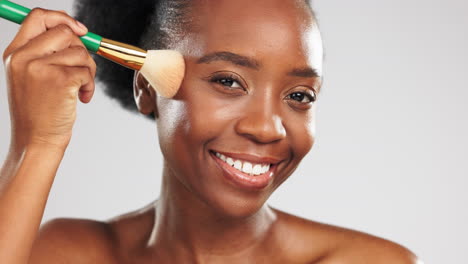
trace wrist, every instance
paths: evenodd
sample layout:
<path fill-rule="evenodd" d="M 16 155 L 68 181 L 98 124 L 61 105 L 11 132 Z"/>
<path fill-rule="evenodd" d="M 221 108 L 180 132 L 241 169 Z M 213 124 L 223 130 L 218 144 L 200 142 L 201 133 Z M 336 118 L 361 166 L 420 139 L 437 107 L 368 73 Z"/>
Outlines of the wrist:
<path fill-rule="evenodd" d="M 67 147 L 65 146 L 57 145 L 53 144 L 33 143 L 35 144 L 30 144 L 26 145 L 23 151 L 29 152 L 40 153 L 48 153 L 63 156 L 65 152 Z"/>
<path fill-rule="evenodd" d="M 18 152 L 23 152 L 26 150 L 36 150 L 47 151 L 51 152 L 64 153 L 69 144 L 71 136 L 57 136 L 54 138 L 45 138 L 41 136 L 22 135 L 19 133 L 12 133 L 12 137 L 10 143 L 10 150 Z"/>
<path fill-rule="evenodd" d="M 9 155 L 14 160 L 20 160 L 27 153 L 41 153 L 45 155 L 52 155 L 61 158 L 63 157 L 67 147 L 65 146 L 58 145 L 47 143 L 41 143 L 19 144 L 12 142 L 10 146 Z"/>

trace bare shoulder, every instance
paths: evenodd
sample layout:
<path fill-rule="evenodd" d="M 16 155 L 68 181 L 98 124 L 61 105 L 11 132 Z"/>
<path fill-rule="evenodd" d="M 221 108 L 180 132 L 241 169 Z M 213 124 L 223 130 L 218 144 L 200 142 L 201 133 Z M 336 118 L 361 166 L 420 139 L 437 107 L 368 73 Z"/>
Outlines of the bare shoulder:
<path fill-rule="evenodd" d="M 107 264 L 124 263 L 126 259 L 126 252 L 145 243 L 152 226 L 153 221 L 154 209 L 151 205 L 144 208 L 128 213 L 117 216 L 106 221 L 98 221 L 86 219 L 58 218 L 44 223 L 41 227 L 36 240 L 33 246 L 30 263 L 34 264 L 75 263 L 94 263 Z"/>
<path fill-rule="evenodd" d="M 284 227 L 289 235 L 290 242 L 300 246 L 295 253 L 301 255 L 303 259 L 307 259 L 306 263 L 327 264 L 360 264 L 364 263 L 383 264 L 391 263 L 394 264 L 423 264 L 411 251 L 403 246 L 389 240 L 377 237 L 363 232 L 336 226 L 313 221 L 290 214 L 274 209 L 278 216 L 282 220 Z"/>
<path fill-rule="evenodd" d="M 115 263 L 113 251 L 113 231 L 108 223 L 85 219 L 60 218 L 54 219 L 42 224 L 35 242 L 32 248 L 30 263 L 36 264 L 49 263 L 47 264 L 60 263 Z"/>

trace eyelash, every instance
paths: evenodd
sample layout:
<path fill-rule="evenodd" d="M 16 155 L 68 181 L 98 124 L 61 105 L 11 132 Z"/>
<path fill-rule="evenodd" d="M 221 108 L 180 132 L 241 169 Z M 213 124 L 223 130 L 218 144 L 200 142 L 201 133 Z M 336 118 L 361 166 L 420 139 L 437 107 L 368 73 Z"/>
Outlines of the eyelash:
<path fill-rule="evenodd" d="M 225 89 L 229 90 L 233 90 L 238 88 L 242 88 L 244 90 L 242 83 L 235 75 L 231 74 L 226 74 L 222 75 L 216 75 L 211 77 L 210 80 L 210 81 L 218 84 L 224 87 Z M 227 80 L 232 81 L 238 84 L 240 86 L 238 87 L 231 87 L 227 86 L 220 82 L 223 80 Z"/>
<path fill-rule="evenodd" d="M 243 87 L 242 81 L 233 74 L 217 74 L 219 75 L 210 76 L 209 81 L 220 85 L 225 89 L 231 91 L 233 91 L 239 88 L 241 88 L 244 92 L 248 91 Z M 315 92 L 310 93 L 308 88 L 304 90 L 296 91 L 289 93 L 286 98 L 296 101 L 292 103 L 298 104 L 307 105 L 314 103 L 316 101 L 316 97 Z M 309 99 L 309 103 L 301 103 L 301 101 L 294 100 L 292 97 L 295 94 L 302 94 Z M 240 86 L 238 87 L 230 87 L 225 85 L 220 81 L 225 80 L 231 81 L 236 83 Z"/>
<path fill-rule="evenodd" d="M 292 96 L 295 94 L 302 94 L 309 99 L 310 103 L 314 103 L 316 101 L 316 97 L 315 93 L 312 92 L 312 95 L 310 92 L 302 90 L 299 91 L 295 91 L 291 93 L 287 96 L 289 98 L 300 103 L 302 102 L 293 99 Z"/>

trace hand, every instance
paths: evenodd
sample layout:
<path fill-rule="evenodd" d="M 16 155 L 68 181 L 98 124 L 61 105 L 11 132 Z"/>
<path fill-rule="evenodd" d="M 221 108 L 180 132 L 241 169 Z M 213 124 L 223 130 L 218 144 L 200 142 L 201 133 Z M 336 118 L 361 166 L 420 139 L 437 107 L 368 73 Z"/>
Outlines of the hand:
<path fill-rule="evenodd" d="M 3 59 L 6 69 L 8 94 L 12 131 L 12 145 L 19 147 L 25 147 L 31 145 L 48 145 L 65 149 L 70 141 L 72 133 L 72 128 L 76 118 L 76 111 L 77 97 L 84 103 L 88 103 L 91 99 L 95 90 L 94 79 L 97 66 L 78 36 L 87 34 L 87 29 L 63 11 L 52 11 L 38 8 L 32 10 L 23 23 L 15 38 L 6 49 L 3 55 Z"/>

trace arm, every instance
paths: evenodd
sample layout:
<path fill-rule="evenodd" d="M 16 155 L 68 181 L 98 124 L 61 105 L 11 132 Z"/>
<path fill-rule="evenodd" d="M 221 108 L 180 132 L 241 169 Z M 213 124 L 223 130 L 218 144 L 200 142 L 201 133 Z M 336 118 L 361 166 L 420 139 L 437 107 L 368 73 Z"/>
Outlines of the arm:
<path fill-rule="evenodd" d="M 37 146 L 39 145 L 21 149 L 12 149 L 9 153 L 0 173 L 0 216 L 0 259 L 6 263 L 26 263 L 42 218 L 48 196 L 56 173 L 64 154 L 64 150 L 57 148 Z"/>
<path fill-rule="evenodd" d="M 64 12 L 35 9 L 25 18 L 18 33 L 2 55 L 5 64 L 11 125 L 11 140 L 9 152 L 0 171 L 0 259 L 2 263 L 15 264 L 27 264 L 38 230 L 46 203 L 55 175 L 71 138 L 72 128 L 76 118 L 76 106 L 78 98 L 85 103 L 90 102 L 94 89 L 95 64 L 77 35 L 84 35 L 88 31 Z"/>

